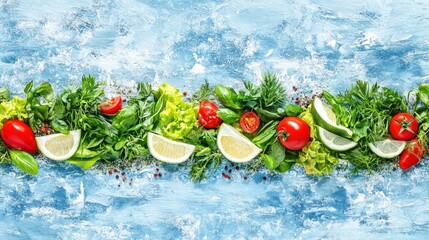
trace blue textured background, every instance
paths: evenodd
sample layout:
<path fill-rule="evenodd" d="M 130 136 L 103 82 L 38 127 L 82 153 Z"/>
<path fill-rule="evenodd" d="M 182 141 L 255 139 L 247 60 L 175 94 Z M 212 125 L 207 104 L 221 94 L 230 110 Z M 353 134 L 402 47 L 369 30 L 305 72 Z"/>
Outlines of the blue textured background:
<path fill-rule="evenodd" d="M 421 83 L 429 81 L 429 2 L 424 0 L 409 1 L 359 0 L 248 1 L 244 0 L 228 1 L 100 1 L 30 1 L 0 0 L 0 86 L 7 87 L 20 96 L 29 79 L 37 82 L 50 81 L 58 92 L 69 84 L 79 84 L 81 74 L 93 74 L 99 79 L 123 89 L 132 88 L 136 82 L 169 82 L 182 90 L 193 92 L 205 78 L 212 83 L 235 85 L 242 79 L 257 81 L 262 72 L 271 71 L 279 75 L 291 97 L 320 92 L 322 88 L 334 92 L 344 90 L 357 78 L 392 87 L 404 93 Z M 348 178 L 343 172 L 335 172 L 330 176 L 315 178 L 306 176 L 299 167 L 281 176 L 263 172 L 252 176 L 234 169 L 231 180 L 223 179 L 221 173 L 226 163 L 206 182 L 199 184 L 190 183 L 184 168 L 151 165 L 117 173 L 93 170 L 83 172 L 69 165 L 39 158 L 40 172 L 36 177 L 26 176 L 11 166 L 0 166 L 0 239 L 152 239 L 156 237 L 163 239 L 314 239 L 318 238 L 339 239 L 425 239 L 429 230 L 429 177 L 426 162 L 407 172 L 395 171 Z M 153 178 L 156 168 L 160 168 L 162 178 Z M 293 93 L 292 86 L 300 89 Z"/>

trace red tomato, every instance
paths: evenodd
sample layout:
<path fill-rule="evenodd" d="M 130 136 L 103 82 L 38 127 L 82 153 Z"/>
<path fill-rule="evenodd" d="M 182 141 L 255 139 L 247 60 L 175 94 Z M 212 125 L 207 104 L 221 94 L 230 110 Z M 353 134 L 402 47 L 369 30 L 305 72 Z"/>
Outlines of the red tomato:
<path fill-rule="evenodd" d="M 10 120 L 5 122 L 1 131 L 1 137 L 7 146 L 11 149 L 21 150 L 29 153 L 33 154 L 38 150 L 34 135 L 32 130 L 27 124 L 20 120 Z"/>
<path fill-rule="evenodd" d="M 245 112 L 240 118 L 239 124 L 242 130 L 247 133 L 253 133 L 257 131 L 260 125 L 260 119 L 258 115 L 254 112 L 250 111 L 249 112 Z"/>
<path fill-rule="evenodd" d="M 406 170 L 412 166 L 418 163 L 420 159 L 424 156 L 424 149 L 421 145 L 420 141 L 417 139 L 413 139 L 410 143 L 408 147 L 401 153 L 399 160 L 399 165 L 401 169 L 405 171 Z"/>
<path fill-rule="evenodd" d="M 207 101 L 203 101 L 200 105 L 198 113 L 198 120 L 200 124 L 204 127 L 209 129 L 218 127 L 222 122 L 222 119 L 218 116 L 216 112 L 218 108 L 214 103 Z"/>
<path fill-rule="evenodd" d="M 397 113 L 392 119 L 389 126 L 392 137 L 397 140 L 407 141 L 410 140 L 416 136 L 418 129 L 418 123 L 414 116 L 408 113 Z"/>
<path fill-rule="evenodd" d="M 278 138 L 281 144 L 286 148 L 290 150 L 300 150 L 309 142 L 310 138 L 310 129 L 307 123 L 301 119 L 297 117 L 286 117 L 278 124 L 277 132 L 279 136 Z"/>
<path fill-rule="evenodd" d="M 118 97 L 111 98 L 111 99 L 100 104 L 100 110 L 102 114 L 106 114 L 110 115 L 115 114 L 122 108 L 122 100 L 121 96 L 116 96 Z"/>

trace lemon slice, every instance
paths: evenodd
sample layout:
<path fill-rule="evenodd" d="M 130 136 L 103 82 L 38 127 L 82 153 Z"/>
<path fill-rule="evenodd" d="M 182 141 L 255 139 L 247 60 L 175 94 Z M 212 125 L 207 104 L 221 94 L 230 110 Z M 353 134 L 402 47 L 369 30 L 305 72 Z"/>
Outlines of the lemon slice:
<path fill-rule="evenodd" d="M 148 133 L 148 144 L 149 150 L 152 156 L 158 160 L 168 163 L 176 164 L 181 163 L 187 160 L 191 155 L 195 149 L 195 146 L 181 142 L 171 140 L 160 135 L 152 133 Z"/>
<path fill-rule="evenodd" d="M 257 156 L 262 150 L 259 148 L 237 130 L 231 126 L 225 123 L 220 126 L 217 138 L 217 145 L 222 154 L 229 160 L 233 162 L 240 163 L 248 162 Z"/>
<path fill-rule="evenodd" d="M 336 121 L 336 117 L 333 111 L 326 105 L 317 97 L 315 97 L 312 103 L 311 112 L 317 125 L 318 125 L 330 132 L 345 138 L 351 138 L 353 134 L 353 132 L 349 129 L 343 126 L 337 125 Z"/>
<path fill-rule="evenodd" d="M 346 138 L 337 135 L 330 132 L 326 130 L 321 127 L 317 126 L 317 132 L 320 139 L 323 144 L 330 149 L 337 151 L 345 151 L 349 150 L 353 148 L 357 145 L 357 143 Z"/>
<path fill-rule="evenodd" d="M 397 156 L 402 153 L 406 146 L 406 141 L 401 141 L 389 139 L 385 139 L 385 140 L 373 142 L 369 144 L 370 149 L 377 155 L 382 158 L 393 158 Z"/>
<path fill-rule="evenodd" d="M 79 145 L 81 134 L 81 130 L 72 130 L 67 135 L 61 133 L 48 135 L 39 137 L 36 137 L 36 141 L 38 148 L 44 156 L 48 158 L 53 160 L 60 161 L 66 160 L 73 156 L 73 155 L 77 150 Z"/>

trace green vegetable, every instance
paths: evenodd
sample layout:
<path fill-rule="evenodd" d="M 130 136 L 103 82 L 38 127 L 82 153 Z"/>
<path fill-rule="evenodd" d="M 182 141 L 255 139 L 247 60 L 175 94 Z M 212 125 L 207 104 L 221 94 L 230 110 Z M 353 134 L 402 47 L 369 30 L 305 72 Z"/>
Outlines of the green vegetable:
<path fill-rule="evenodd" d="M 311 113 L 311 107 L 308 107 L 299 117 L 307 123 L 310 127 L 310 134 L 312 141 L 308 145 L 304 147 L 300 153 L 296 163 L 303 166 L 306 173 L 312 175 L 319 175 L 331 173 L 336 165 L 339 163 L 339 159 L 330 152 L 317 138 L 316 128 L 313 117 Z"/>
<path fill-rule="evenodd" d="M 267 122 L 273 120 L 278 120 L 282 118 L 282 117 L 283 116 L 276 112 L 272 112 L 268 110 L 262 109 L 258 107 L 255 108 L 256 112 L 260 118 L 263 122 Z"/>
<path fill-rule="evenodd" d="M 352 173 L 358 173 L 360 169 L 365 169 L 371 172 L 380 169 L 380 168 L 383 162 L 384 163 L 390 162 L 389 159 L 382 158 L 378 156 L 371 151 L 367 145 L 359 145 L 359 146 L 345 153 L 340 153 L 340 155 L 341 159 L 346 160 L 346 161 L 351 163 L 352 165 Z"/>
<path fill-rule="evenodd" d="M 29 114 L 28 121 L 30 126 L 35 133 L 37 129 L 42 127 L 45 122 L 48 122 L 50 108 L 54 105 L 53 98 L 53 90 L 51 84 L 47 82 L 41 84 L 33 89 L 33 81 L 30 81 L 26 86 L 24 91 L 27 96 L 27 100 L 26 109 Z"/>
<path fill-rule="evenodd" d="M 429 107 L 429 84 L 420 84 L 418 88 L 418 97 L 425 105 Z"/>
<path fill-rule="evenodd" d="M 240 115 L 229 109 L 225 108 L 219 108 L 216 112 L 220 118 L 221 118 L 223 122 L 230 124 L 232 124 L 238 122 L 240 118 Z"/>
<path fill-rule="evenodd" d="M 191 131 L 185 138 L 185 142 L 195 145 L 196 149 L 192 158 L 191 164 L 191 168 L 189 172 L 189 175 L 192 181 L 199 182 L 207 178 L 207 173 L 209 170 L 209 166 L 213 169 L 217 168 L 222 162 L 223 156 L 218 149 L 216 139 L 217 133 L 217 129 L 209 129 L 199 128 L 201 129 Z"/>
<path fill-rule="evenodd" d="M 28 118 L 28 114 L 25 109 L 26 105 L 26 100 L 15 96 L 9 101 L 1 102 L 0 105 L 0 129 L 1 129 L 3 125 L 7 120 L 14 119 L 18 119 L 22 120 Z"/>
<path fill-rule="evenodd" d="M 13 150 L 9 150 L 10 157 L 12 162 L 19 168 L 23 171 L 27 173 L 32 175 L 36 175 L 38 172 L 38 164 L 37 162 L 32 155 L 28 153 L 23 151 Z"/>
<path fill-rule="evenodd" d="M 197 120 L 197 109 L 190 103 L 184 102 L 181 94 L 178 89 L 166 83 L 165 83 L 160 86 L 156 95 L 158 98 L 164 95 L 165 99 L 165 106 L 164 110 L 160 113 L 159 118 L 159 127 L 161 130 L 162 135 L 170 139 L 177 140 L 181 140 L 193 129 L 198 127 Z"/>
<path fill-rule="evenodd" d="M 287 116 L 291 116 L 295 117 L 300 115 L 303 111 L 303 109 L 301 107 L 294 104 L 288 104 L 284 109 L 285 115 Z"/>
<path fill-rule="evenodd" d="M 128 103 L 112 120 L 112 127 L 117 130 L 118 134 L 112 138 L 114 139 L 113 151 L 115 155 L 119 157 L 118 161 L 128 161 L 146 156 L 149 152 L 147 148 L 147 135 L 149 131 L 153 129 L 157 122 L 160 114 L 165 104 L 165 98 L 162 94 L 159 99 L 156 100 L 150 97 L 152 93 L 152 88 L 150 84 L 140 84 L 139 93 L 136 97 L 132 97 Z"/>
<path fill-rule="evenodd" d="M 8 89 L 6 88 L 0 88 L 0 103 L 5 101 L 9 101 L 10 99 L 10 93 Z"/>
<path fill-rule="evenodd" d="M 217 97 L 222 104 L 225 107 L 237 110 L 242 109 L 242 107 L 237 94 L 234 89 L 221 85 L 216 85 L 215 89 L 215 93 Z"/>
<path fill-rule="evenodd" d="M 61 132 L 66 133 L 70 130 L 81 129 L 82 135 L 78 150 L 69 162 L 79 166 L 89 166 L 85 164 L 78 164 L 77 161 L 87 161 L 96 158 L 106 160 L 111 160 L 115 158 L 112 148 L 113 142 L 112 138 L 116 133 L 111 131 L 111 127 L 109 123 L 100 113 L 99 104 L 105 100 L 102 84 L 96 82 L 94 77 L 90 76 L 82 76 L 82 82 L 81 87 L 70 86 L 64 90 L 62 94 L 57 97 L 53 106 L 50 111 L 51 112 L 50 121 L 50 126 L 55 130 Z M 91 151 L 98 154 L 93 157 L 84 157 L 82 153 Z"/>
<path fill-rule="evenodd" d="M 10 162 L 11 161 L 8 148 L 2 140 L 0 138 L 0 164 L 5 164 Z"/>
<path fill-rule="evenodd" d="M 371 85 L 367 82 L 358 80 L 355 84 L 352 84 L 351 88 L 345 92 L 336 96 L 324 91 L 323 95 L 328 102 L 336 116 L 337 124 L 350 128 L 356 136 L 354 140 L 362 139 L 362 142 L 367 143 L 381 140 L 386 137 L 391 116 L 400 111 L 406 109 L 405 99 L 397 92 L 392 89 L 385 87 L 380 87 L 376 84 Z"/>
<path fill-rule="evenodd" d="M 215 92 L 213 88 L 211 88 L 207 80 L 205 80 L 204 84 L 201 85 L 199 90 L 194 93 L 192 97 L 192 101 L 198 103 L 200 103 L 207 100 L 215 100 Z"/>
<path fill-rule="evenodd" d="M 276 130 L 279 122 L 277 121 L 271 121 L 266 124 L 259 130 L 257 135 L 256 137 L 252 139 L 252 141 L 255 145 L 264 150 L 276 140 L 277 136 L 277 132 Z"/>

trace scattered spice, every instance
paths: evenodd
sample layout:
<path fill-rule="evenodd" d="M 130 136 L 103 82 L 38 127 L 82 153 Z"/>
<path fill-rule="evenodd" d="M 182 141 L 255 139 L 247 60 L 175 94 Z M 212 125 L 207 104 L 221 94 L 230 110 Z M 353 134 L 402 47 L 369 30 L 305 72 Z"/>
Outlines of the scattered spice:
<path fill-rule="evenodd" d="M 119 179 L 119 175 L 116 175 L 116 179 Z"/>
<path fill-rule="evenodd" d="M 160 177 L 162 177 L 162 174 L 160 173 L 157 175 Z"/>
<path fill-rule="evenodd" d="M 224 173 L 222 173 L 222 176 L 225 178 L 230 180 L 232 177 Z"/>
<path fill-rule="evenodd" d="M 244 176 L 243 179 L 246 180 L 247 180 L 247 176 Z"/>
<path fill-rule="evenodd" d="M 110 169 L 108 172 L 109 175 L 112 175 L 112 171 Z"/>
<path fill-rule="evenodd" d="M 154 177 L 158 177 L 158 174 L 156 173 L 155 172 Z"/>
<path fill-rule="evenodd" d="M 263 178 L 264 181 L 268 179 L 267 178 L 265 175 Z"/>

